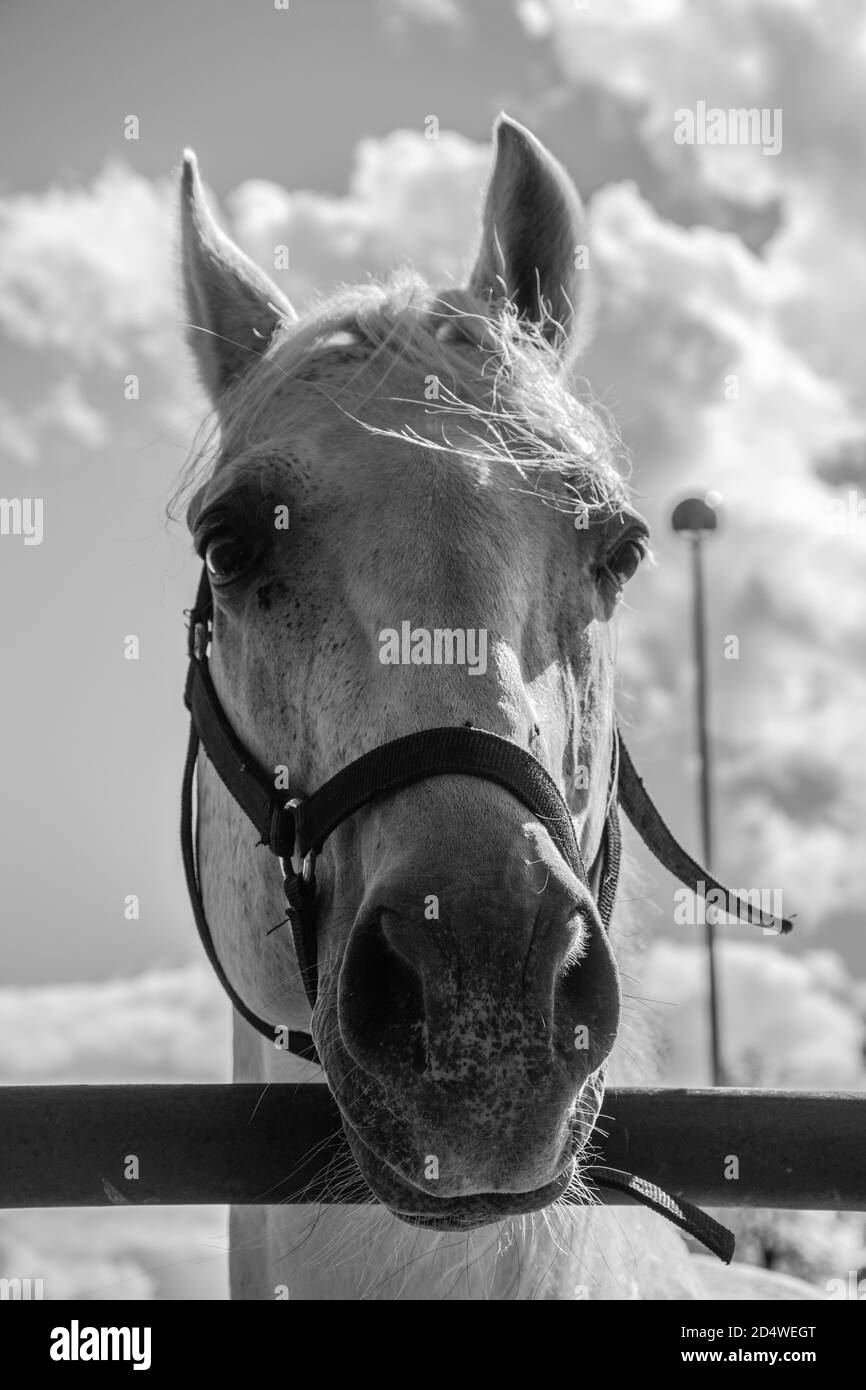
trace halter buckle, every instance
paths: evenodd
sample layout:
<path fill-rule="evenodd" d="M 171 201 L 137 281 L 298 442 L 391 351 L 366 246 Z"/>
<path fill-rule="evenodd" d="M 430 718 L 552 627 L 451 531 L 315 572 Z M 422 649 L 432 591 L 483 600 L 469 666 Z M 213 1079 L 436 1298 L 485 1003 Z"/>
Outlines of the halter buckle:
<path fill-rule="evenodd" d="M 290 867 L 295 876 L 302 879 L 307 884 L 311 883 L 314 877 L 317 856 L 315 849 L 310 849 L 302 856 L 299 849 L 299 834 L 296 817 L 296 827 L 295 846 L 290 862 Z M 302 798 L 292 798 L 285 805 L 284 810 L 296 810 L 302 803 Z M 284 877 L 288 876 L 284 859 L 280 857 L 279 861 Z"/>
<path fill-rule="evenodd" d="M 204 659 L 209 641 L 209 629 L 207 620 L 194 621 L 192 641 L 193 653 L 196 660 L 201 661 Z"/>

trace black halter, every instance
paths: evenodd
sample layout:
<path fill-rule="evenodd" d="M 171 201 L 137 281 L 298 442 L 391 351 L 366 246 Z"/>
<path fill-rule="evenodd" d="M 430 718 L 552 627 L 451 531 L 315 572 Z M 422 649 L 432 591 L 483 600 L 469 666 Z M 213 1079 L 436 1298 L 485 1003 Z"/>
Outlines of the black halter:
<path fill-rule="evenodd" d="M 508 739 L 468 726 L 432 728 L 385 743 L 348 764 L 309 796 L 286 799 L 246 749 L 228 721 L 209 674 L 208 653 L 213 606 L 207 571 L 203 566 L 195 607 L 189 614 L 188 652 L 189 664 L 184 699 L 192 720 L 182 789 L 181 842 L 187 884 L 198 931 L 210 963 L 238 1013 L 272 1043 L 283 1027 L 269 1024 L 245 1004 L 228 979 L 217 956 L 205 912 L 197 868 L 193 816 L 193 783 L 200 746 L 226 787 L 258 832 L 258 844 L 267 847 L 279 863 L 298 966 L 311 1008 L 315 1006 L 318 989 L 315 862 L 329 836 L 345 819 L 374 799 L 435 776 L 453 774 L 479 777 L 505 787 L 543 823 L 572 871 L 592 891 L 604 929 L 608 930 L 618 886 L 621 841 L 618 811 L 619 804 L 651 852 L 678 879 L 698 894 L 723 894 L 729 914 L 787 934 L 792 922 L 762 912 L 727 890 L 681 848 L 661 818 L 632 763 L 618 727 L 615 732 L 608 809 L 600 848 L 589 873 L 584 865 L 568 804 L 548 772 L 533 755 Z M 312 1038 L 303 1032 L 288 1032 L 287 1049 L 308 1061 L 319 1061 Z M 615 1170 L 597 1169 L 596 1182 L 621 1186 L 624 1175 L 610 1176 Z M 697 1220 L 710 1220 L 681 1202 L 691 1214 L 684 1225 L 701 1239 Z M 670 1199 L 654 1189 L 656 1207 L 671 1217 Z M 647 1201 L 646 1193 L 635 1190 L 636 1200 Z"/>

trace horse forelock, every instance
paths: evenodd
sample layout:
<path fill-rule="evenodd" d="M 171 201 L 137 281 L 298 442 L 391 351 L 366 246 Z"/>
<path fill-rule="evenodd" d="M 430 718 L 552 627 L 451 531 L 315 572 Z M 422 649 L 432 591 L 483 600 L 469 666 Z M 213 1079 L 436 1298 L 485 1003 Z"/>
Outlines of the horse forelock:
<path fill-rule="evenodd" d="M 518 317 L 509 304 L 492 305 L 467 289 L 434 290 L 419 277 L 403 271 L 384 281 L 346 288 L 314 304 L 302 320 L 280 322 L 267 349 L 221 400 L 218 412 L 205 419 L 174 501 L 183 500 L 204 485 L 227 457 L 237 466 L 284 453 L 297 420 L 329 403 L 364 431 L 472 460 L 485 466 L 510 465 L 544 502 L 590 520 L 618 511 L 628 502 L 628 459 L 614 423 L 578 375 L 576 361 L 561 356 L 540 327 Z M 418 428 L 419 411 L 431 428 Z"/>

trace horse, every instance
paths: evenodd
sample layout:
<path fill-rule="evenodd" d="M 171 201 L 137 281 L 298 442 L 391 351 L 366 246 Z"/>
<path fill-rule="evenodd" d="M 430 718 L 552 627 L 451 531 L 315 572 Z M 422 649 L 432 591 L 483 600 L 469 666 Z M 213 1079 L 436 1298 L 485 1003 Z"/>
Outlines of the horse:
<path fill-rule="evenodd" d="M 207 204 L 194 154 L 185 152 L 181 180 L 181 258 L 189 345 L 213 410 L 214 428 L 194 455 L 182 488 L 194 547 L 204 563 L 211 602 L 210 667 L 216 700 L 258 764 L 295 798 L 369 750 L 432 728 L 482 730 L 530 756 L 564 801 L 582 863 L 597 864 L 607 821 L 615 737 L 614 687 L 616 606 L 649 549 L 649 529 L 630 498 L 625 453 L 612 420 L 576 386 L 593 306 L 584 281 L 584 206 L 566 170 L 526 128 L 501 115 L 474 263 L 465 285 L 435 289 L 408 269 L 330 294 L 300 316 L 281 291 L 218 226 Z M 316 861 L 317 988 L 312 993 L 273 866 L 210 758 L 194 746 L 197 863 L 215 963 L 239 1005 L 234 1016 L 234 1080 L 327 1085 L 336 1100 L 352 1157 L 329 1170 L 328 1203 L 271 1201 L 231 1209 L 230 1285 L 234 1298 L 527 1299 L 794 1297 L 796 1281 L 714 1269 L 651 1210 L 599 1205 L 583 1176 L 607 1084 L 645 1084 L 654 1075 L 653 1042 L 627 989 L 636 976 L 640 927 L 619 901 L 606 931 L 593 887 L 556 842 L 550 822 L 493 779 L 443 771 L 372 798 L 334 828 Z M 316 1049 L 298 1056 L 260 1034 L 310 1033 Z M 342 1202 L 359 1170 L 370 1199 Z"/>

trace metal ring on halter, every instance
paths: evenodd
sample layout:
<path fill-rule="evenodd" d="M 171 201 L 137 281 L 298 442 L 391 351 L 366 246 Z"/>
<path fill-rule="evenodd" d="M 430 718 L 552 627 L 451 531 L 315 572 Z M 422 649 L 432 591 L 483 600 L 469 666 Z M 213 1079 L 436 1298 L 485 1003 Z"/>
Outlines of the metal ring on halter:
<path fill-rule="evenodd" d="M 304 882 L 309 883 L 313 880 L 316 860 L 316 852 L 311 848 L 302 859 L 298 851 L 296 834 L 295 848 L 291 858 L 291 868 L 296 877 L 302 877 Z M 284 809 L 295 809 L 301 805 L 302 798 L 293 798 L 287 802 Z M 284 861 L 281 857 L 279 861 L 284 877 L 288 877 Z"/>

